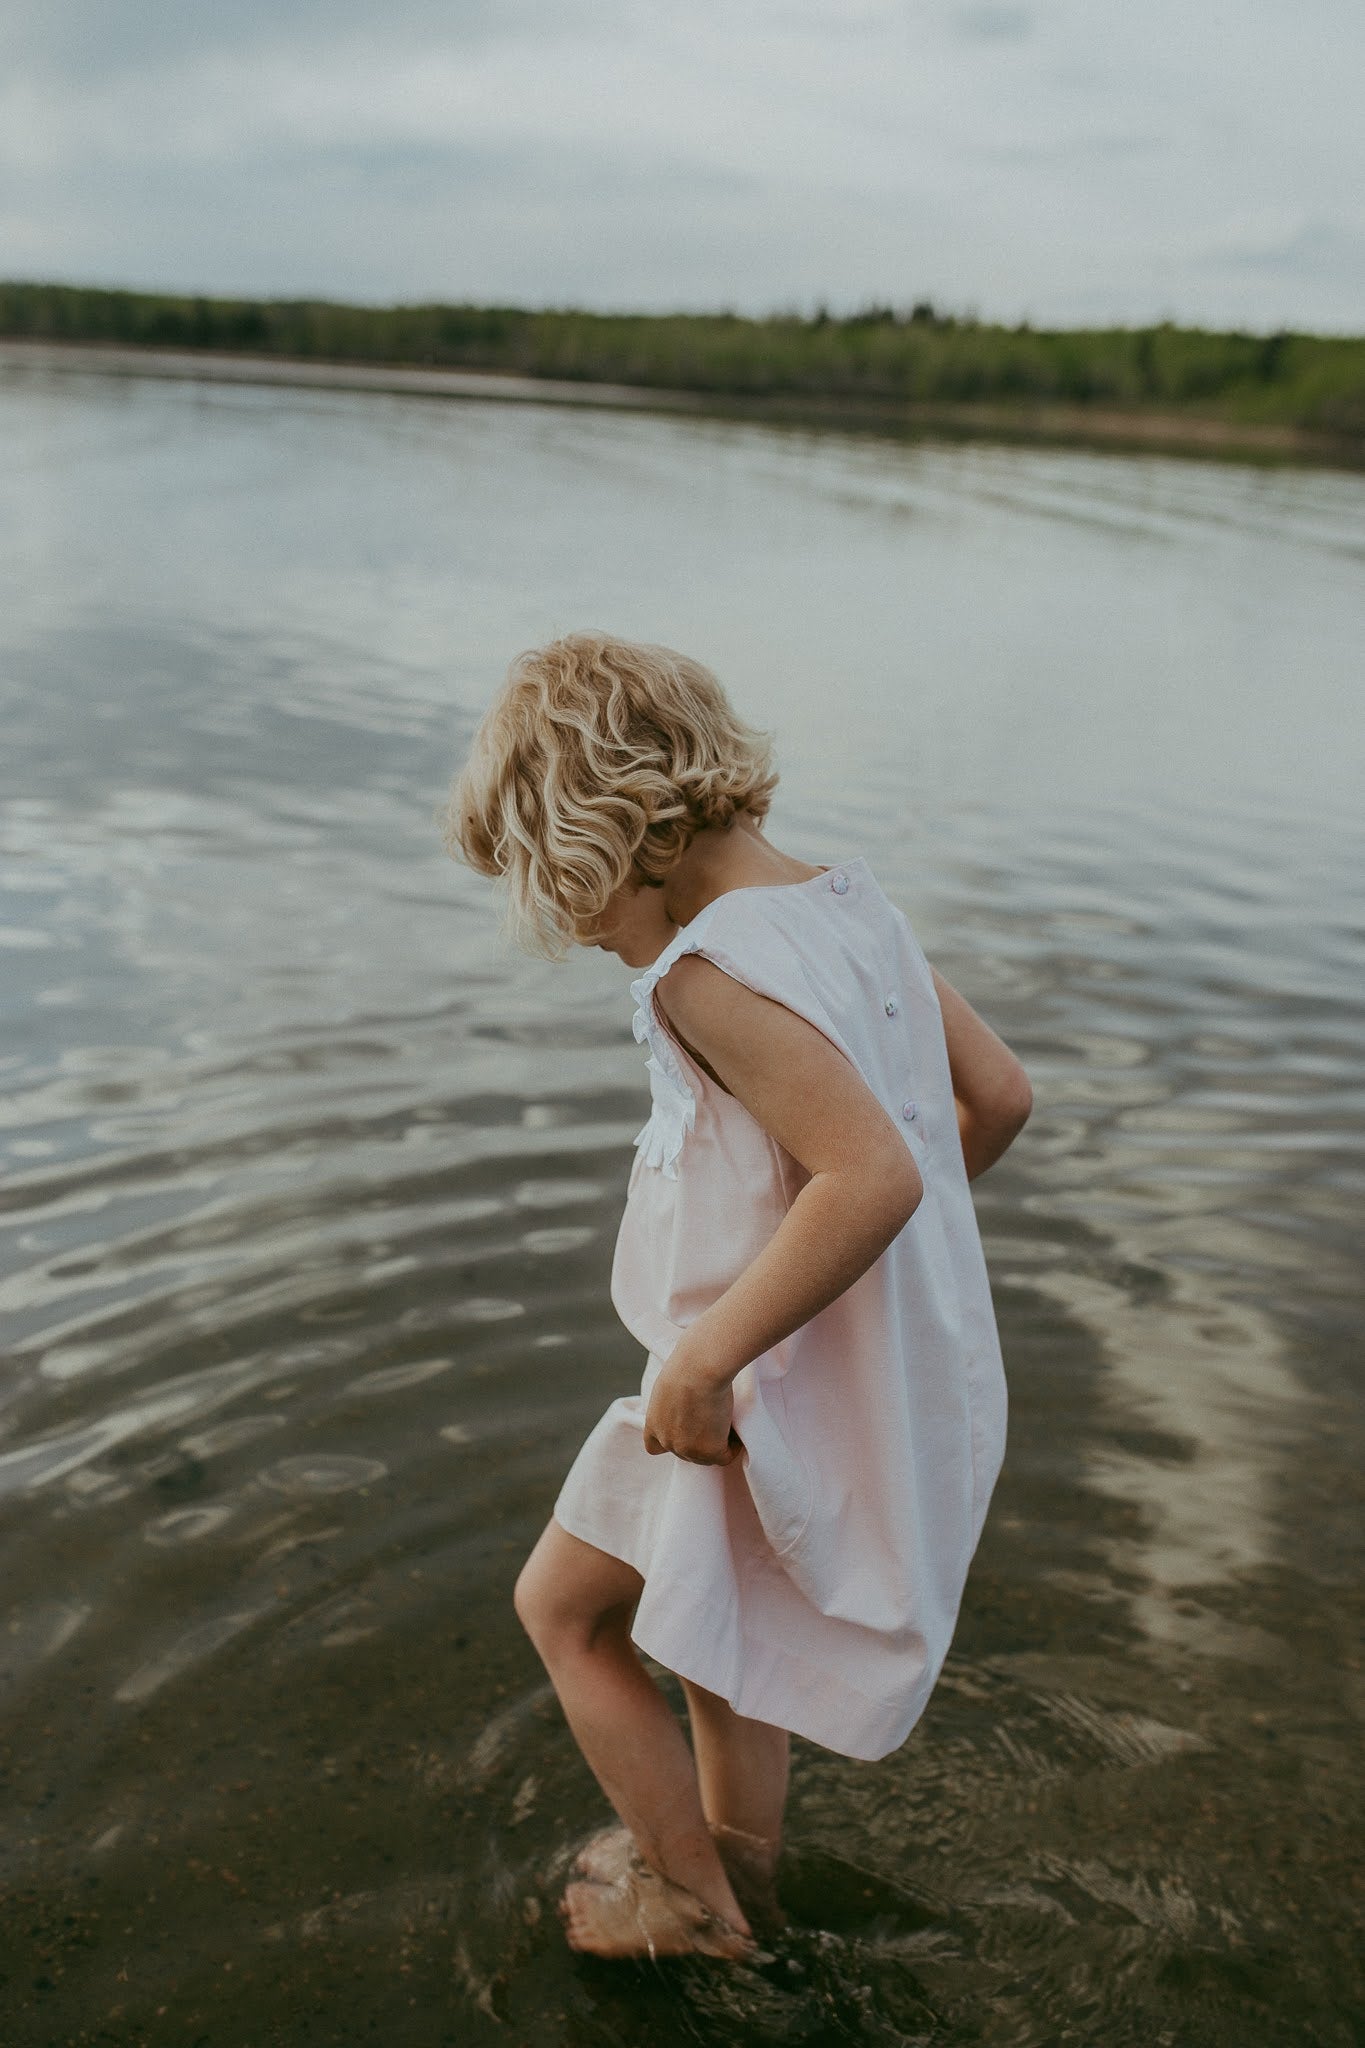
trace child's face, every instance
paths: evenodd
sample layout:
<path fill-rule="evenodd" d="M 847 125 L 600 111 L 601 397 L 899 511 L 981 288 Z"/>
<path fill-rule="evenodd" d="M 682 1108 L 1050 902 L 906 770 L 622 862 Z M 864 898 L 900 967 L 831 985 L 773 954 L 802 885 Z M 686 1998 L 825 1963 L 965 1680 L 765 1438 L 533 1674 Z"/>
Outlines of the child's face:
<path fill-rule="evenodd" d="M 664 888 L 652 887 L 631 880 L 621 886 L 609 899 L 594 929 L 578 942 L 613 952 L 626 964 L 633 967 L 649 966 L 669 942 L 677 927 L 666 906 Z"/>

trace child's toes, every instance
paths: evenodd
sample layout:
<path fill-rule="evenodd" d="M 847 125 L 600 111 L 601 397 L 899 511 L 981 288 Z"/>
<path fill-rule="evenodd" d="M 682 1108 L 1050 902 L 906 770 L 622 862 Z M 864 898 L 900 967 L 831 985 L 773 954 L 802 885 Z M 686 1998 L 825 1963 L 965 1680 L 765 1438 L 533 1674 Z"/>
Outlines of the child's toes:
<path fill-rule="evenodd" d="M 559 1905 L 569 1946 L 581 1952 L 611 1953 L 613 1944 L 602 1942 L 603 1931 L 598 1924 L 599 1915 L 594 1909 L 600 1901 L 602 1887 L 589 1881 L 568 1886 Z"/>

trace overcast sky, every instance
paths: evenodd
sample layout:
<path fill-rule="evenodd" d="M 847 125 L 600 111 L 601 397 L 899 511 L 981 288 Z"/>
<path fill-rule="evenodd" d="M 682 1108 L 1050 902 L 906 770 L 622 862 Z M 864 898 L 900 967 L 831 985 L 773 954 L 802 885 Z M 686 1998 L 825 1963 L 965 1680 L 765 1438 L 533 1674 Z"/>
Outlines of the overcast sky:
<path fill-rule="evenodd" d="M 1365 330 L 1364 8 L 1358 0 L 749 0 L 132 0 L 4 0 L 0 13 L 0 275 L 226 293 L 754 311 L 931 299 L 945 309 L 1034 324 L 1171 318 L 1225 325 Z"/>

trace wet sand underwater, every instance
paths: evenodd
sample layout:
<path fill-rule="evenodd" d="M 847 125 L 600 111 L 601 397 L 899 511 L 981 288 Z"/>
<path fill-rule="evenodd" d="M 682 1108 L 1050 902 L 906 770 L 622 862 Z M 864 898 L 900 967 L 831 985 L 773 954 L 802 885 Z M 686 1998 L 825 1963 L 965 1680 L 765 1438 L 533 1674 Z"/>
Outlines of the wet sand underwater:
<path fill-rule="evenodd" d="M 911 448 L 727 423 L 5 370 L 0 689 L 4 691 L 2 1220 L 0 2040 L 140 2044 L 825 2043 L 1347 2048 L 1363 2020 L 1359 1854 L 1362 977 L 1359 683 L 1365 483 L 1351 476 L 1032 450 Z M 673 642 L 715 663 L 747 714 L 779 733 L 775 842 L 816 863 L 863 852 L 937 964 L 1021 1054 L 1035 1084 L 1034 1118 L 976 1193 L 1011 1387 L 1011 1445 L 942 1683 L 911 1742 L 878 1766 L 796 1745 L 783 1890 L 796 1924 L 753 1968 L 610 1966 L 570 1955 L 552 1909 L 570 1854 L 606 1814 L 510 1609 L 510 1588 L 582 1435 L 641 1365 L 606 1296 L 611 1246 L 647 1088 L 621 964 L 596 953 L 554 967 L 509 952 L 488 890 L 444 859 L 432 817 L 478 711 L 511 652 L 583 623 Z"/>

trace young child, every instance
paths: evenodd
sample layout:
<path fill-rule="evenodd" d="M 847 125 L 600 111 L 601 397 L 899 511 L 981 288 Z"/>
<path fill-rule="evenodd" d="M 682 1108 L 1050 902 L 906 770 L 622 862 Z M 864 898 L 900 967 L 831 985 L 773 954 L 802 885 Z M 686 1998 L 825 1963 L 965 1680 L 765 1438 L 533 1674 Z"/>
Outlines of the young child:
<path fill-rule="evenodd" d="M 767 736 L 740 721 L 711 671 L 672 650 L 583 631 L 518 657 L 452 790 L 445 842 L 453 854 L 508 885 L 509 927 L 526 949 L 561 957 L 569 942 L 606 948 L 634 969 L 635 1037 L 647 1045 L 653 1111 L 638 1137 L 611 1275 L 612 1305 L 647 1352 L 640 1394 L 614 1400 L 583 1446 L 516 1587 L 515 1607 L 551 1677 L 571 1729 L 620 1822 L 585 1847 L 561 1907 L 572 1946 L 601 1955 L 744 1955 L 780 1917 L 774 1883 L 792 1731 L 850 1758 L 879 1759 L 904 1742 L 935 1686 L 1004 1451 L 1007 1397 L 989 1285 L 968 1182 L 1002 1154 L 1031 1112 L 1031 1087 L 1017 1058 L 933 968 L 860 854 L 816 867 L 777 851 L 761 830 L 776 782 Z M 641 1650 L 679 1677 L 687 1700 L 692 1746 L 641 1661 Z"/>

